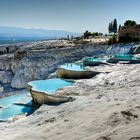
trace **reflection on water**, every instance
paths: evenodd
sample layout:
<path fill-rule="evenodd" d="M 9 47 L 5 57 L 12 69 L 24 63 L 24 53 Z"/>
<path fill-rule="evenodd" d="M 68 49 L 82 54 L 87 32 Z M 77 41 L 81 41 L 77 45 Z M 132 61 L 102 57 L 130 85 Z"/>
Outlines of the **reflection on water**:
<path fill-rule="evenodd" d="M 28 106 L 14 105 L 14 103 L 20 103 L 30 105 L 32 105 L 31 101 L 31 97 L 29 97 L 27 96 L 27 92 L 22 92 L 19 94 L 13 95 L 6 97 L 0 99 L 0 105 L 2 108 L 0 110 L 0 120 L 7 120 L 7 119 L 16 115 L 23 114 L 31 114 L 29 113 L 33 112 L 33 108 Z"/>
<path fill-rule="evenodd" d="M 33 108 L 25 106 L 16 105 L 12 105 L 6 108 L 0 109 L 0 120 L 5 120 L 9 119 L 9 118 L 14 116 L 17 115 L 26 114 L 24 113 L 28 114 L 31 114 L 33 112 Z"/>
<path fill-rule="evenodd" d="M 69 86 L 73 84 L 73 82 L 66 81 L 58 78 L 53 78 L 55 79 L 40 80 L 36 81 L 32 81 L 28 83 L 29 85 L 33 87 L 32 89 L 36 91 L 44 92 L 47 93 L 51 94 L 55 94 L 55 91 L 66 86 Z"/>
<path fill-rule="evenodd" d="M 16 102 L 21 101 L 25 103 L 29 102 L 31 99 L 32 98 L 28 97 L 26 92 L 24 93 L 22 93 L 10 96 L 6 97 L 0 99 L 0 106 L 5 107 L 12 105 L 15 101 Z"/>
<path fill-rule="evenodd" d="M 22 93 L 14 95 L 13 95 L 0 99 L 0 105 L 2 108 L 0 110 L 0 120 L 7 120 L 7 119 L 16 115 L 25 114 L 25 113 L 27 114 L 31 114 L 33 112 L 33 108 L 31 107 L 18 105 L 14 105 L 14 103 L 20 103 L 25 104 L 32 105 L 31 101 L 31 97 L 29 97 L 28 98 L 27 93 Z"/>
<path fill-rule="evenodd" d="M 62 68 L 68 70 L 80 71 L 84 71 L 85 69 L 84 70 L 84 65 L 81 63 L 76 64 L 78 63 L 67 63 L 65 64 L 60 66 L 60 68 Z"/>

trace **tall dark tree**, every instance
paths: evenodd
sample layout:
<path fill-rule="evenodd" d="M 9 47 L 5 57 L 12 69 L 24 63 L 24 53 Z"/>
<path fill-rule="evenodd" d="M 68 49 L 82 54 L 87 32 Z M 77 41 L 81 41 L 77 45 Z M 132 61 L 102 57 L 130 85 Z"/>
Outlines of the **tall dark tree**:
<path fill-rule="evenodd" d="M 118 30 L 119 32 L 121 29 L 121 25 L 120 23 Z"/>
<path fill-rule="evenodd" d="M 117 20 L 115 19 L 109 23 L 109 25 L 108 29 L 109 33 L 117 33 Z"/>
<path fill-rule="evenodd" d="M 113 32 L 116 33 L 117 33 L 117 21 L 118 20 L 114 19 L 113 26 Z"/>
<path fill-rule="evenodd" d="M 111 22 L 109 23 L 108 32 L 111 33 L 112 31 L 112 23 Z"/>

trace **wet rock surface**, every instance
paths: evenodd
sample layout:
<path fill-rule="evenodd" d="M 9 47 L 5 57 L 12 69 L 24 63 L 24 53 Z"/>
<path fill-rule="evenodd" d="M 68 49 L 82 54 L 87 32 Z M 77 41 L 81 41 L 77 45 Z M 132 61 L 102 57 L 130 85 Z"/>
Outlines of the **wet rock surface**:
<path fill-rule="evenodd" d="M 129 54 L 140 54 L 140 45 L 135 45 L 129 50 Z"/>
<path fill-rule="evenodd" d="M 54 72 L 59 65 L 64 63 L 66 62 L 70 62 L 78 60 L 84 57 L 84 56 L 93 54 L 93 52 L 100 50 L 104 51 L 104 53 L 108 46 L 100 45 L 79 45 L 77 46 L 71 42 L 65 41 L 41 41 L 39 42 L 34 42 L 27 44 L 22 45 L 22 47 L 20 43 L 19 47 L 15 46 L 17 48 L 11 52 L 6 54 L 0 55 L 0 71 L 1 69 L 0 78 L 0 82 L 5 83 L 11 83 L 11 87 L 14 88 L 19 89 L 24 88 L 26 87 L 28 82 L 34 80 L 42 79 L 46 79 L 50 73 Z"/>
<path fill-rule="evenodd" d="M 90 79 L 77 80 L 74 85 L 63 89 L 63 94 L 67 94 L 77 99 L 72 102 L 70 102 L 56 106 L 52 106 L 44 105 L 39 108 L 34 114 L 30 116 L 16 121 L 12 123 L 0 123 L 0 131 L 1 139 L 8 140 L 18 140 L 16 139 L 25 140 L 35 140 L 39 139 L 42 140 L 46 139 L 51 140 L 66 140 L 64 139 L 74 140 L 78 139 L 83 140 L 139 140 L 140 138 L 140 87 L 140 77 L 139 73 L 140 69 L 140 64 L 135 65 L 125 64 L 119 64 L 115 65 L 109 65 L 94 67 L 88 67 L 92 70 L 97 70 L 102 72 L 102 73 Z M 60 94 L 60 91 L 57 92 Z"/>

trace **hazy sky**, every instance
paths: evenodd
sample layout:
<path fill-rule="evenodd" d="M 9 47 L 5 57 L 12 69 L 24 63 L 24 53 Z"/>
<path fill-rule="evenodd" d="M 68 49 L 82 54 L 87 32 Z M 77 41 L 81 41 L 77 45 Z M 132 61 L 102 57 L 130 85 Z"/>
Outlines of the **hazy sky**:
<path fill-rule="evenodd" d="M 0 26 L 12 26 L 28 28 L 38 28 L 51 29 L 64 30 L 76 32 L 82 32 L 86 30 L 103 32 L 107 32 L 108 24 L 109 22 L 115 18 L 117 19 L 118 23 L 119 24 L 123 24 L 125 20 L 130 19 L 134 20 L 138 23 L 140 23 L 140 0 L 0 0 Z"/>

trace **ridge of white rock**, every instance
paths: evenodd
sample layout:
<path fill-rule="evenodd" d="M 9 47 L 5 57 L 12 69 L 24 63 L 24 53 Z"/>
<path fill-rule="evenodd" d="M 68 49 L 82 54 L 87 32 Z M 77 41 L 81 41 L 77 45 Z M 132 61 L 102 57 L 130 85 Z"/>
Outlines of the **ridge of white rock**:
<path fill-rule="evenodd" d="M 76 100 L 72 102 L 65 103 L 58 106 L 52 106 L 44 105 L 39 108 L 34 114 L 30 116 L 16 121 L 12 123 L 0 123 L 0 140 L 38 140 L 67 140 L 65 139 L 72 140 L 140 140 L 140 81 L 140 77 L 139 73 L 140 69 L 140 64 L 124 64 L 118 64 L 113 66 L 109 65 L 96 67 L 90 67 L 90 69 L 104 72 L 95 77 L 88 79 L 78 80 L 74 86 L 68 87 L 64 89 L 64 93 L 68 94 L 72 93 Z"/>
<path fill-rule="evenodd" d="M 43 79 L 47 78 L 48 75 L 56 70 L 57 66 L 66 62 L 70 62 L 78 60 L 84 57 L 84 56 L 93 54 L 93 52 L 103 50 L 101 51 L 106 50 L 108 46 L 98 45 L 79 45 L 77 46 L 73 43 L 71 43 L 67 41 L 42 41 L 38 42 L 34 42 L 27 44 L 21 46 L 21 43 L 18 49 L 16 45 L 16 51 L 11 52 L 13 53 L 5 54 L 0 56 L 0 82 L 4 83 L 8 83 L 12 85 L 10 86 L 13 88 L 19 89 L 24 88 L 26 87 L 28 82 L 34 80 Z"/>
<path fill-rule="evenodd" d="M 26 88 L 28 82 L 33 80 L 37 80 L 44 79 L 48 77 L 50 73 L 54 72 L 59 65 L 64 63 L 66 62 L 70 62 L 78 60 L 86 56 L 90 56 L 94 54 L 103 53 L 116 53 L 120 51 L 126 53 L 131 47 L 136 45 L 134 43 L 124 44 L 115 44 L 111 46 L 109 45 L 86 44 L 84 45 L 77 45 L 72 42 L 64 40 L 58 40 L 56 41 L 40 41 L 28 43 L 21 43 L 14 45 L 10 45 L 0 46 L 3 50 L 3 54 L 0 55 L 0 82 L 3 84 L 8 84 L 13 88 L 19 89 Z M 137 45 L 138 47 L 138 43 L 136 43 Z"/>

